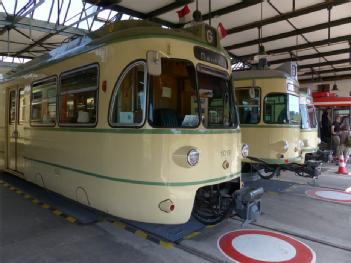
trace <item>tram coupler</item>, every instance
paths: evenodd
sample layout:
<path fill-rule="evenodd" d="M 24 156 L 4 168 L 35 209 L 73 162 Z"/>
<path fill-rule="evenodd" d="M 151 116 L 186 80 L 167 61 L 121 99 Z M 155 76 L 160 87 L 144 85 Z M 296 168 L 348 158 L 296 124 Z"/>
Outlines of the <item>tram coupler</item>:
<path fill-rule="evenodd" d="M 332 151 L 330 150 L 319 150 L 316 152 L 310 153 L 306 153 L 305 158 L 305 160 L 306 162 L 310 160 L 316 160 L 321 161 L 325 163 L 330 162 L 330 156 L 332 156 Z"/>
<path fill-rule="evenodd" d="M 233 213 L 236 213 L 240 218 L 244 219 L 242 226 L 245 226 L 252 222 L 255 222 L 261 213 L 261 198 L 265 190 L 261 187 L 255 189 L 248 187 L 244 187 L 234 192 L 234 206 Z"/>

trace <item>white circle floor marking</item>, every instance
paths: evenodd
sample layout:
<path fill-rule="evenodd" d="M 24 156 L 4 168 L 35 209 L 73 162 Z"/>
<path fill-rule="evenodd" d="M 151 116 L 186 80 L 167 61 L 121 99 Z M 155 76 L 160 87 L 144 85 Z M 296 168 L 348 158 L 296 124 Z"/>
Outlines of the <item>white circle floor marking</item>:
<path fill-rule="evenodd" d="M 233 248 L 237 250 L 241 254 L 248 256 L 253 259 L 258 260 L 270 262 L 278 262 L 290 260 L 296 256 L 296 249 L 292 245 L 285 241 L 278 238 L 265 235 L 253 234 L 245 234 L 233 239 L 232 244 Z"/>
<path fill-rule="evenodd" d="M 229 259 L 234 262 L 243 263 L 316 263 L 316 256 L 314 251 L 310 247 L 298 240 L 286 235 L 276 232 L 254 229 L 243 229 L 229 232 L 222 235 L 217 241 L 218 249 Z"/>
<path fill-rule="evenodd" d="M 351 203 L 351 193 L 345 192 L 340 190 L 336 190 L 328 189 L 327 190 L 321 189 L 311 189 L 306 191 L 306 195 L 313 198 L 330 201 L 337 202 Z"/>

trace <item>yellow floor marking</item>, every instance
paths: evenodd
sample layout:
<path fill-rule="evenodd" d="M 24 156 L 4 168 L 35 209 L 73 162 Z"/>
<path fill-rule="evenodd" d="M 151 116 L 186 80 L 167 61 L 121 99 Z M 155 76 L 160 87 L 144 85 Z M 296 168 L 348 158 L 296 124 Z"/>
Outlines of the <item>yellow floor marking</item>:
<path fill-rule="evenodd" d="M 46 209 L 50 208 L 50 205 L 43 203 L 45 204 L 41 205 L 41 207 Z"/>
<path fill-rule="evenodd" d="M 147 234 L 143 231 L 141 230 L 137 230 L 135 233 L 136 236 L 146 239 L 147 238 Z"/>
<path fill-rule="evenodd" d="M 172 243 L 161 240 L 160 241 L 160 246 L 166 249 L 168 249 L 173 248 L 173 244 Z"/>
<path fill-rule="evenodd" d="M 216 227 L 218 224 L 213 224 L 215 225 L 207 225 L 206 228 L 208 228 L 208 229 Z"/>
<path fill-rule="evenodd" d="M 24 193 L 20 190 L 17 190 L 16 192 L 17 194 L 21 194 Z"/>
<path fill-rule="evenodd" d="M 268 191 L 266 193 L 269 195 L 275 196 L 280 195 L 276 192 Z"/>
<path fill-rule="evenodd" d="M 32 203 L 36 204 L 40 202 L 39 201 L 38 199 L 34 199 L 33 198 Z"/>
<path fill-rule="evenodd" d="M 72 223 L 74 223 L 78 220 L 76 218 L 69 216 L 68 215 L 65 219 L 69 222 Z"/>
<path fill-rule="evenodd" d="M 58 210 L 51 211 L 54 212 L 52 213 L 58 216 L 59 216 L 63 213 L 62 212 Z"/>
<path fill-rule="evenodd" d="M 31 197 L 31 196 L 27 194 L 23 197 L 26 199 L 32 198 Z"/>
<path fill-rule="evenodd" d="M 125 228 L 126 226 L 127 225 L 121 222 L 116 221 L 115 223 L 114 221 L 114 225 L 118 227 L 119 228 Z"/>
<path fill-rule="evenodd" d="M 185 237 L 184 239 L 188 240 L 193 238 L 199 235 L 201 233 L 199 232 L 194 232 L 190 234 Z"/>

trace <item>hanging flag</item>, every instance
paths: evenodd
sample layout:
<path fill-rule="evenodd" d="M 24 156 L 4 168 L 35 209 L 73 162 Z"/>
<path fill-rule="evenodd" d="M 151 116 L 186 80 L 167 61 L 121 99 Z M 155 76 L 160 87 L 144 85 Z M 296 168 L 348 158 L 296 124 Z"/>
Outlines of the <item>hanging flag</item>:
<path fill-rule="evenodd" d="M 181 10 L 177 11 L 176 11 L 178 15 L 179 19 L 179 23 L 184 24 L 190 21 L 191 21 L 191 16 L 190 12 L 191 13 L 189 8 L 188 5 L 185 5 Z"/>
<path fill-rule="evenodd" d="M 218 25 L 217 29 L 219 33 L 220 39 L 221 39 L 225 38 L 228 34 L 227 30 L 226 30 L 221 22 L 218 24 Z"/>

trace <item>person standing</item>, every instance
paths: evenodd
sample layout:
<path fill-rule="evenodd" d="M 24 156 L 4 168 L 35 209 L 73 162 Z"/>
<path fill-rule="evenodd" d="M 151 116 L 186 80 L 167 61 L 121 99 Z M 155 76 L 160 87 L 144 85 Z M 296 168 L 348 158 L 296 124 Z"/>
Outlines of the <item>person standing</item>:
<path fill-rule="evenodd" d="M 332 147 L 332 149 L 334 152 L 335 153 L 337 149 L 340 144 L 340 139 L 339 135 L 341 126 L 341 117 L 342 116 L 338 115 L 333 123 L 331 127 Z"/>
<path fill-rule="evenodd" d="M 351 152 L 351 137 L 350 126 L 348 125 L 343 125 L 341 128 L 339 133 L 340 143 L 337 149 L 338 158 L 340 158 L 340 155 L 343 154 L 345 159 L 345 163 L 347 163 Z"/>
<path fill-rule="evenodd" d="M 321 140 L 326 143 L 329 143 L 330 133 L 330 127 L 329 110 L 327 109 L 326 108 L 323 112 L 322 116 L 321 125 Z"/>

